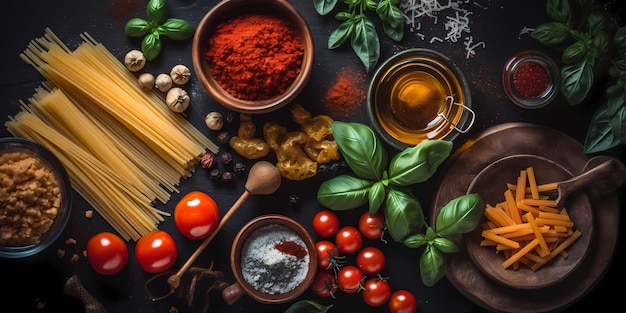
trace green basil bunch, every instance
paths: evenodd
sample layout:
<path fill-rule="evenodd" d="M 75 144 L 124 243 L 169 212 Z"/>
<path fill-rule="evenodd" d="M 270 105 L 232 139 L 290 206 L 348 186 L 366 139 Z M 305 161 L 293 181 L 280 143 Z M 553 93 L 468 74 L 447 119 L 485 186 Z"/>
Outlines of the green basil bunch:
<path fill-rule="evenodd" d="M 617 28 L 603 9 L 594 5 L 594 0 L 576 0 L 580 10 L 573 10 L 569 0 L 547 0 L 547 13 L 554 21 L 540 25 L 532 31 L 531 36 L 543 44 L 548 46 L 563 47 L 562 58 L 564 65 L 561 69 L 561 87 L 562 93 L 567 102 L 572 105 L 578 105 L 584 101 L 594 85 L 595 75 L 598 71 L 608 68 L 608 73 L 615 83 L 607 88 L 607 102 L 598 108 L 593 117 L 584 144 L 586 153 L 600 152 L 626 143 L 626 26 Z M 574 12 L 579 12 L 583 15 L 578 22 L 575 18 Z M 604 66 L 608 61 L 609 67 Z"/>
<path fill-rule="evenodd" d="M 465 233 L 475 228 L 483 214 L 484 203 L 478 194 L 473 194 L 462 196 L 452 201 L 442 208 L 438 216 L 435 230 L 426 225 L 422 206 L 407 186 L 427 181 L 450 155 L 453 145 L 450 141 L 440 140 L 428 140 L 398 152 L 389 162 L 387 150 L 373 130 L 365 124 L 334 121 L 331 126 L 333 134 L 346 163 L 357 177 L 344 174 L 332 178 L 322 183 L 318 189 L 317 198 L 322 205 L 333 210 L 350 210 L 367 204 L 370 215 L 375 214 L 382 206 L 385 217 L 388 231 L 393 240 L 414 248 L 426 245 L 420 261 L 420 270 L 422 279 L 425 285 L 432 286 L 445 274 L 446 266 L 444 254 L 458 251 L 458 247 L 450 240 L 442 236 Z M 427 232 L 422 233 L 425 227 Z"/>
<path fill-rule="evenodd" d="M 376 12 L 382 23 L 384 33 L 388 35 L 392 40 L 398 41 L 402 40 L 404 33 L 404 20 L 402 12 L 398 6 L 401 0 L 382 0 L 378 1 L 372 0 L 341 0 L 348 5 L 348 10 L 336 13 L 335 18 L 342 22 L 330 35 L 328 42 L 328 49 L 334 49 L 339 47 L 349 40 L 352 48 L 363 64 L 368 72 L 376 66 L 380 55 L 380 41 L 374 23 L 366 14 L 367 10 Z M 319 15 L 326 15 L 336 7 L 338 0 L 313 0 L 314 6 Z"/>
<path fill-rule="evenodd" d="M 326 306 L 322 305 L 315 301 L 311 300 L 300 300 L 295 302 L 289 306 L 285 313 L 325 313 L 329 311 L 333 306 L 332 304 Z"/>
<path fill-rule="evenodd" d="M 171 39 L 178 40 L 184 40 L 192 37 L 195 31 L 194 27 L 182 19 L 172 18 L 167 19 L 168 12 L 165 0 L 150 0 L 146 10 L 150 21 L 139 18 L 133 18 L 126 23 L 125 30 L 126 35 L 133 37 L 143 37 L 142 44 L 142 50 L 147 60 L 152 60 L 158 56 L 162 49 L 162 44 L 160 36 L 163 35 Z"/>

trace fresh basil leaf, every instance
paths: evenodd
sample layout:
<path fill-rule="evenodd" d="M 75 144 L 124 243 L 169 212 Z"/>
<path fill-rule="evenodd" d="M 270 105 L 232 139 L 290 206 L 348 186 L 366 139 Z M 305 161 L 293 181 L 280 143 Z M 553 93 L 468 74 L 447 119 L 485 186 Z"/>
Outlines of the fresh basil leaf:
<path fill-rule="evenodd" d="M 162 24 L 159 28 L 160 33 L 166 36 L 171 39 L 178 40 L 185 40 L 192 37 L 195 31 L 194 27 L 186 21 L 181 19 L 174 18 L 170 18 Z"/>
<path fill-rule="evenodd" d="M 402 24 L 396 27 L 393 27 L 390 25 L 385 21 L 383 21 L 383 30 L 387 36 L 396 41 L 401 41 L 404 35 L 404 24 Z"/>
<path fill-rule="evenodd" d="M 420 233 L 416 233 L 411 235 L 410 235 L 405 239 L 403 241 L 404 245 L 410 248 L 418 248 L 422 246 L 427 243 L 428 243 L 428 241 L 424 234 Z"/>
<path fill-rule="evenodd" d="M 332 11 L 335 7 L 338 1 L 339 0 L 313 0 L 313 3 L 314 7 L 318 14 L 323 15 L 325 15 Z"/>
<path fill-rule="evenodd" d="M 147 15 L 154 21 L 159 24 L 160 24 L 164 21 L 167 16 L 168 12 L 167 10 L 166 1 L 164 0 L 150 0 L 147 5 L 146 12 L 147 10 Z"/>
<path fill-rule="evenodd" d="M 339 148 L 346 163 L 356 175 L 358 177 L 364 179 L 377 181 L 381 179 L 383 172 L 387 168 L 388 156 L 387 151 L 374 131 L 369 126 L 359 123 L 346 123 L 338 121 L 334 121 L 331 125 L 333 136 Z"/>
<path fill-rule="evenodd" d="M 376 1 L 370 0 L 365 0 L 365 4 L 367 9 L 372 11 L 376 11 L 376 10 L 379 5 Z M 386 2 L 389 0 L 383 0 L 380 2 Z"/>
<path fill-rule="evenodd" d="M 355 22 L 355 29 L 351 38 L 351 47 L 364 65 L 367 73 L 370 71 L 377 65 L 380 54 L 380 45 L 379 38 L 374 25 L 368 17 L 362 14 Z"/>
<path fill-rule="evenodd" d="M 379 16 L 383 22 L 386 22 L 393 28 L 404 25 L 404 19 L 402 11 L 395 5 L 388 1 L 380 1 L 376 9 L 376 12 Z"/>
<path fill-rule="evenodd" d="M 422 280 L 425 286 L 430 287 L 434 286 L 445 274 L 447 266 L 445 255 L 431 245 L 427 245 L 422 254 L 420 258 L 420 272 Z"/>
<path fill-rule="evenodd" d="M 587 47 L 584 41 L 577 41 L 570 45 L 565 49 L 562 54 L 562 59 L 565 64 L 570 64 L 574 63 L 579 62 L 585 59 L 587 54 Z"/>
<path fill-rule="evenodd" d="M 335 16 L 336 19 L 341 21 L 345 21 L 350 19 L 354 16 L 351 13 L 347 12 L 338 12 Z"/>
<path fill-rule="evenodd" d="M 299 300 L 288 307 L 285 313 L 325 313 L 329 311 L 333 306 L 332 304 L 325 306 L 320 304 L 315 301 L 311 300 Z"/>
<path fill-rule="evenodd" d="M 570 64 L 563 66 L 561 70 L 561 87 L 562 93 L 566 100 L 571 105 L 576 105 L 581 103 L 586 97 L 593 84 L 594 78 L 593 69 L 588 60 L 590 59 L 586 59 L 583 61 L 578 63 Z"/>
<path fill-rule="evenodd" d="M 451 240 L 446 238 L 441 237 L 437 237 L 432 241 L 432 245 L 438 250 L 443 253 L 455 253 L 460 251 L 459 247 Z"/>
<path fill-rule="evenodd" d="M 593 45 L 594 57 L 600 57 L 606 53 L 609 49 L 610 45 L 610 39 L 608 35 L 604 31 L 600 31 L 594 35 L 593 38 Z"/>
<path fill-rule="evenodd" d="M 609 116 L 615 116 L 619 110 L 625 107 L 626 99 L 626 91 L 622 85 L 615 84 L 614 86 L 607 88 L 607 108 Z"/>
<path fill-rule="evenodd" d="M 587 19 L 588 25 L 588 32 L 593 36 L 594 36 L 600 32 L 604 32 L 608 26 L 608 20 L 607 20 L 602 12 L 595 10 L 589 14 L 589 15 Z"/>
<path fill-rule="evenodd" d="M 388 230 L 393 240 L 401 242 L 409 235 L 420 232 L 425 223 L 422 207 L 418 201 L 408 189 L 401 189 L 392 187 L 387 190 L 384 206 L 384 211 Z"/>
<path fill-rule="evenodd" d="M 142 48 L 142 52 L 143 52 L 147 60 L 150 61 L 156 58 L 160 53 L 162 49 L 162 45 L 161 40 L 157 32 L 151 32 L 144 37 L 141 44 Z"/>
<path fill-rule="evenodd" d="M 570 28 L 566 24 L 559 22 L 547 22 L 549 23 L 542 24 L 536 27 L 531 33 L 531 37 L 537 40 L 541 43 L 545 45 L 556 45 L 561 43 L 568 39 L 570 34 Z"/>
<path fill-rule="evenodd" d="M 614 137 L 622 142 L 626 142 L 626 107 L 623 102 L 618 108 L 611 117 L 609 122 L 611 126 L 612 132 Z M 615 102 L 615 99 L 609 99 L 609 102 Z M 622 101 L 624 100 L 624 97 L 617 97 Z M 615 107 L 616 105 L 612 105 Z"/>
<path fill-rule="evenodd" d="M 352 19 L 348 19 L 341 23 L 338 28 L 331 32 L 328 42 L 328 49 L 334 49 L 339 47 L 345 43 L 351 36 L 355 29 L 354 25 L 354 21 Z"/>
<path fill-rule="evenodd" d="M 412 147 L 407 147 L 392 158 L 389 168 L 389 184 L 400 186 L 405 186 L 426 181 L 434 174 L 439 166 L 447 159 L 451 152 L 453 147 L 453 143 L 445 140 L 426 140 Z"/>
<path fill-rule="evenodd" d="M 360 206 L 368 202 L 368 191 L 374 182 L 368 180 L 356 178 L 348 175 L 339 175 L 328 180 L 322 183 L 319 188 L 317 194 L 317 200 L 324 206 L 334 210 L 349 210 Z"/>
<path fill-rule="evenodd" d="M 443 236 L 466 233 L 474 230 L 483 216 L 485 204 L 480 195 L 473 193 L 471 194 L 463 195 L 452 200 L 443 207 L 438 214 L 436 220 L 435 228 L 438 235 Z"/>
<path fill-rule="evenodd" d="M 368 190 L 369 214 L 372 215 L 376 213 L 384 202 L 385 199 L 386 189 L 382 181 L 378 181 L 371 186 Z"/>
<path fill-rule="evenodd" d="M 623 26 L 618 28 L 618 29 L 614 35 L 613 40 L 613 44 L 620 52 L 623 58 L 626 56 L 626 26 Z"/>
<path fill-rule="evenodd" d="M 139 37 L 144 36 L 151 31 L 151 24 L 147 21 L 143 19 L 139 18 L 133 18 L 128 21 L 125 27 L 125 34 L 131 37 Z"/>
<path fill-rule="evenodd" d="M 584 144 L 584 150 L 586 154 L 601 152 L 617 146 L 620 144 L 620 139 L 614 136 L 610 122 L 610 115 L 609 117 L 607 106 L 604 105 L 597 109 L 593 117 L 589 126 Z"/>
<path fill-rule="evenodd" d="M 571 9 L 569 4 L 569 0 L 548 0 L 547 5 L 547 12 L 548 16 L 557 21 L 561 22 L 566 23 L 570 20 L 571 14 Z"/>

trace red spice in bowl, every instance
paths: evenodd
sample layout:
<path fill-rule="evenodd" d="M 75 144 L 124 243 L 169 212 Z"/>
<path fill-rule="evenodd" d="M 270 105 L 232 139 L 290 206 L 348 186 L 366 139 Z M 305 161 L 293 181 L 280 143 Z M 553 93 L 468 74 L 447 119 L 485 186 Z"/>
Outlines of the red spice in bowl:
<path fill-rule="evenodd" d="M 556 96 L 558 92 L 559 82 L 559 75 L 558 70 L 554 62 L 546 55 L 537 51 L 522 51 L 513 56 L 506 64 L 503 73 L 502 80 L 505 92 L 511 101 L 523 108 L 539 108 L 544 106 L 551 102 Z"/>

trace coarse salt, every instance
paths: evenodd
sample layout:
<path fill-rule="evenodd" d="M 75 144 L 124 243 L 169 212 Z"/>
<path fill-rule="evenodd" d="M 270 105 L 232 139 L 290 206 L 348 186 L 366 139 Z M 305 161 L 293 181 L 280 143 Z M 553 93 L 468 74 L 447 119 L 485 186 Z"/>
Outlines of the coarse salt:
<path fill-rule="evenodd" d="M 241 263 L 243 278 L 248 283 L 255 289 L 266 294 L 284 294 L 294 289 L 303 282 L 307 275 L 310 259 L 305 243 L 299 235 L 287 227 L 276 224 L 269 224 L 254 231 L 243 245 L 241 255 Z M 285 242 L 290 242 L 298 245 L 308 253 L 301 258 L 293 254 L 283 252 L 276 247 Z"/>

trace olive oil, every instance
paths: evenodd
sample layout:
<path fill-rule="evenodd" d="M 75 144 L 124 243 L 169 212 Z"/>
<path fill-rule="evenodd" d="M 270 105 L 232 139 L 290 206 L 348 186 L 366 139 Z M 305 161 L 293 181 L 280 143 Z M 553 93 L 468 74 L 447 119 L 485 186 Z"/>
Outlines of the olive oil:
<path fill-rule="evenodd" d="M 415 145 L 422 141 L 430 139 L 444 139 L 450 135 L 455 128 L 465 120 L 463 112 L 469 102 L 469 94 L 466 82 L 462 85 L 458 77 L 461 73 L 438 54 L 422 51 L 417 54 L 407 54 L 403 57 L 398 57 L 394 62 L 384 65 L 375 76 L 370 90 L 369 99 L 375 123 L 379 125 L 383 132 L 383 138 L 389 141 L 387 137 L 407 145 Z"/>

